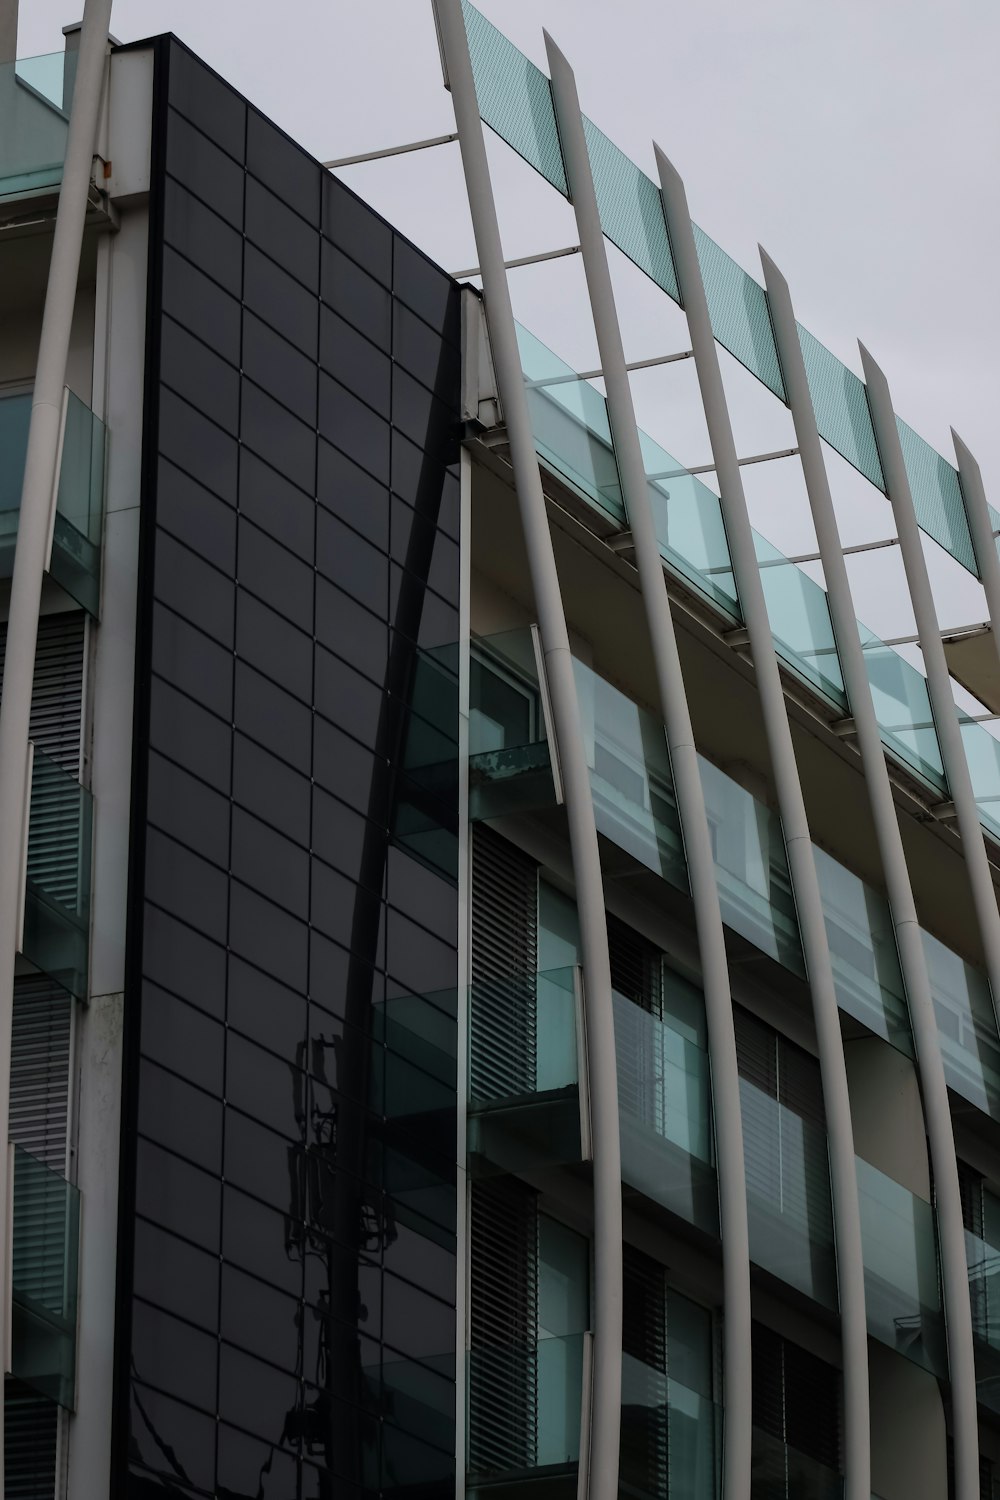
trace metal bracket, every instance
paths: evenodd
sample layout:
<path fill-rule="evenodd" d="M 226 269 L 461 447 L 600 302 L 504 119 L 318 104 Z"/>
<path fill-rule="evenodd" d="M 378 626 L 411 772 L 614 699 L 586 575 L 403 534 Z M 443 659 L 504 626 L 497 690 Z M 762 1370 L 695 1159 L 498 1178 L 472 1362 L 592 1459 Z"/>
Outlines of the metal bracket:
<path fill-rule="evenodd" d="M 744 626 L 740 626 L 724 631 L 722 637 L 726 644 L 736 650 L 749 648 L 750 644 L 749 630 Z"/>
<path fill-rule="evenodd" d="M 604 537 L 605 544 L 613 551 L 619 554 L 634 550 L 634 542 L 631 530 L 625 530 Z"/>

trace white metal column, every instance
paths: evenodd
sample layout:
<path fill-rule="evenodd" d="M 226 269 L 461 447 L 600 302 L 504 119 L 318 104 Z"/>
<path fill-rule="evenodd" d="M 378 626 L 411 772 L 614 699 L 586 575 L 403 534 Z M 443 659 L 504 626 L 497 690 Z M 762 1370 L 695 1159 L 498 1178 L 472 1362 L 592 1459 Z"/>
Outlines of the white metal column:
<path fill-rule="evenodd" d="M 975 1369 L 967 1262 L 953 1127 L 929 977 L 895 804 L 858 628 L 852 593 L 788 286 L 778 269 L 761 248 L 768 305 L 788 404 L 791 410 L 825 578 L 832 623 L 858 743 L 886 887 L 915 1046 L 935 1186 L 953 1406 L 956 1500 L 977 1500 L 979 1483 Z"/>
<path fill-rule="evenodd" d="M 529 414 L 483 134 L 460 0 L 433 0 L 447 77 L 452 95 L 483 284 L 490 340 L 506 427 L 555 725 L 556 745 L 564 791 L 580 921 L 593 1141 L 594 1207 L 594 1366 L 589 1463 L 580 1455 L 592 1500 L 614 1500 L 618 1493 L 621 1398 L 622 1284 L 622 1206 L 616 1056 L 606 919 L 596 826 L 568 634 Z"/>
<path fill-rule="evenodd" d="M 783 691 L 759 571 L 695 241 L 682 180 L 664 154 L 654 145 L 665 218 L 682 305 L 685 309 L 717 475 L 733 569 L 756 675 L 813 1007 L 828 1133 L 843 1350 L 845 1500 L 870 1500 L 870 1443 L 867 1332 L 859 1202 L 847 1076 L 838 1006 L 818 879 Z"/>
<path fill-rule="evenodd" d="M 0 700 L 0 1029 L 0 1203 L 9 1194 L 7 1145 L 13 978 L 18 939 L 17 918 L 22 877 L 21 854 L 28 815 L 28 735 L 39 611 L 52 517 L 64 387 L 92 165 L 105 72 L 112 0 L 86 0 L 40 337 L 14 561 L 3 690 Z M 7 1285 L 6 1246 L 0 1249 L 0 1286 Z M 11 1312 L 4 1302 L 0 1316 L 5 1326 Z M 2 1406 L 0 1402 L 0 1450 L 2 1454 Z M 4 1493 L 0 1472 L 0 1500 Z"/>
<path fill-rule="evenodd" d="M 994 646 L 1000 657 L 1000 560 L 979 464 L 958 434 L 952 428 L 952 437 L 956 455 L 962 495 L 978 566 L 988 605 Z"/>
<path fill-rule="evenodd" d="M 748 1229 L 739 1080 L 728 965 L 711 841 L 692 725 L 651 505 L 575 78 L 567 60 L 545 32 L 554 107 L 571 201 L 574 207 L 605 384 L 611 430 L 644 603 L 694 905 L 704 988 L 711 1069 L 723 1261 L 724 1313 L 724 1403 L 723 1500 L 737 1500 L 749 1494 L 752 1421 L 751 1380 L 751 1316 Z"/>

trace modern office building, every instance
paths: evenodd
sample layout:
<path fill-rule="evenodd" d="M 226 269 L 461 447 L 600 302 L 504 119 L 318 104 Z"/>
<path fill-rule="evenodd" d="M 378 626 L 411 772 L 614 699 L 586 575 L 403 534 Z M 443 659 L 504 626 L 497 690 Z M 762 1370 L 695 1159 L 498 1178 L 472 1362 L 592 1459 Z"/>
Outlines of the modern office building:
<path fill-rule="evenodd" d="M 765 255 L 762 286 L 689 221 L 681 180 L 659 151 L 654 182 L 580 112 L 570 66 L 549 39 L 546 77 L 464 0 L 435 0 L 434 13 L 480 260 L 460 285 L 171 35 L 123 47 L 69 27 L 65 54 L 0 64 L 0 576 L 5 620 L 25 595 L 29 502 L 46 518 L 36 644 L 2 626 L 8 664 L 35 661 L 29 721 L 3 699 L 2 743 L 29 745 L 22 838 L 5 826 L 0 856 L 16 874 L 16 966 L 0 983 L 10 1029 L 3 1470 L 6 1499 L 372 1500 L 376 1497 L 578 1500 L 973 1500 L 1000 1492 L 1000 925 L 1000 746 L 984 723 L 955 707 L 953 682 L 1000 710 L 1000 671 L 991 627 L 941 638 L 920 535 L 968 570 L 970 600 L 1000 601 L 995 514 L 964 444 L 955 468 L 894 415 L 884 377 L 866 351 L 864 384 L 796 322 L 785 281 Z M 571 201 L 601 368 L 579 373 L 513 319 L 482 123 Z M 848 465 L 862 477 L 904 561 L 925 671 L 857 623 L 834 503 Z M 636 372 L 687 360 L 698 381 L 710 451 L 683 465 L 635 423 Z M 826 587 L 749 528 L 747 462 L 798 466 Z M 646 276 L 683 343 L 641 360 L 623 346 L 606 241 Z M 736 448 L 717 347 L 769 389 L 795 439 L 780 455 Z M 60 314 L 69 339 L 48 489 L 34 482 Z M 76 297 L 54 297 L 49 270 L 66 245 L 71 174 L 80 162 Z M 80 138 L 101 90 L 96 141 Z"/>

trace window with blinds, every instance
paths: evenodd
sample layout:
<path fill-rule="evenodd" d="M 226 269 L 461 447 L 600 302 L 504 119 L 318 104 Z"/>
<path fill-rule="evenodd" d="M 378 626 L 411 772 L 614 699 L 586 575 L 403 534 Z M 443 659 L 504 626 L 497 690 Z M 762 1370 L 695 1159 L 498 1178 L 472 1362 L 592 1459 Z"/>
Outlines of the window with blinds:
<path fill-rule="evenodd" d="M 840 1373 L 838 1369 L 762 1324 L 754 1322 L 752 1326 L 752 1401 L 754 1426 L 770 1437 L 838 1473 L 841 1464 Z"/>
<path fill-rule="evenodd" d="M 473 1099 L 491 1100 L 534 1092 L 537 1066 L 536 993 L 537 947 L 537 863 L 517 847 L 480 823 L 475 827 L 472 856 L 471 937 L 471 1091 Z"/>
<path fill-rule="evenodd" d="M 8 1376 L 4 1388 L 4 1475 L 6 1500 L 51 1500 L 56 1492 L 56 1469 L 58 1410 L 55 1404 L 32 1392 Z"/>

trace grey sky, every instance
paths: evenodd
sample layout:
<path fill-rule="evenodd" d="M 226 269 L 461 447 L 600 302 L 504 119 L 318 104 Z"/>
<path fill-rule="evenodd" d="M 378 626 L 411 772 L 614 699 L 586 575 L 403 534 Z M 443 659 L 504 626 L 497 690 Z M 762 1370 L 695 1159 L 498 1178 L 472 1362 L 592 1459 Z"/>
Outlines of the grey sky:
<path fill-rule="evenodd" d="M 481 10 L 543 67 L 542 27 L 549 29 L 576 69 L 583 108 L 644 169 L 651 172 L 654 135 L 685 177 L 693 216 L 727 251 L 758 277 L 757 242 L 764 244 L 788 277 L 800 320 L 855 370 L 859 335 L 886 370 L 899 413 L 950 460 L 952 423 L 980 459 L 991 501 L 1000 509 L 1000 424 L 997 419 L 1000 207 L 996 184 L 1000 142 L 995 67 L 1000 47 L 1000 6 L 991 0 L 696 0 L 479 0 Z M 280 7 L 247 0 L 116 0 L 113 26 L 122 41 L 170 28 L 320 158 L 335 157 L 453 129 L 450 102 L 442 87 L 428 0 L 288 0 Z M 456 146 L 346 171 L 345 179 L 452 271 L 475 263 Z M 525 323 L 577 368 L 596 362 L 578 261 L 511 273 L 516 310 Z M 510 256 L 575 242 L 571 212 L 555 193 L 497 142 L 492 145 L 506 249 Z M 679 460 L 696 464 L 709 458 L 688 363 L 635 381 L 640 420 Z M 630 358 L 686 347 L 683 320 L 669 301 L 617 256 L 615 271 Z M 746 470 L 755 524 L 785 551 L 806 550 L 812 537 L 796 463 Z M 743 453 L 790 445 L 790 422 L 778 402 L 732 364 L 725 371 Z M 882 634 L 904 633 L 908 619 L 894 551 L 851 563 L 861 614 Z M 833 473 L 847 542 L 891 534 L 890 507 L 839 463 Z M 59 27 L 80 13 L 78 0 L 21 0 L 20 54 L 60 47 Z M 979 591 L 964 571 L 930 548 L 943 625 L 985 617 Z"/>

